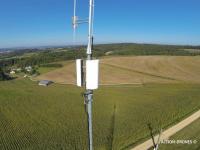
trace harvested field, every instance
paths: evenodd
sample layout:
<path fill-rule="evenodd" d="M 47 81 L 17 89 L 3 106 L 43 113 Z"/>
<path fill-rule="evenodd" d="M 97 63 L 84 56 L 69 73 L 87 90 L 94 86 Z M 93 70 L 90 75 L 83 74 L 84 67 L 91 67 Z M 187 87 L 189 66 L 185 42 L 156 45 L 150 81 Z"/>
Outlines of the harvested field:
<path fill-rule="evenodd" d="M 156 83 L 177 83 L 181 82 L 192 83 L 200 83 L 200 56 L 134 56 L 128 57 L 106 57 L 101 59 L 100 72 L 100 84 L 133 84 Z M 37 77 L 38 80 L 45 79 L 51 80 L 58 83 L 69 84 L 75 84 L 76 77 L 75 70 L 75 61 L 70 63 L 66 63 L 64 67 L 50 72 Z"/>

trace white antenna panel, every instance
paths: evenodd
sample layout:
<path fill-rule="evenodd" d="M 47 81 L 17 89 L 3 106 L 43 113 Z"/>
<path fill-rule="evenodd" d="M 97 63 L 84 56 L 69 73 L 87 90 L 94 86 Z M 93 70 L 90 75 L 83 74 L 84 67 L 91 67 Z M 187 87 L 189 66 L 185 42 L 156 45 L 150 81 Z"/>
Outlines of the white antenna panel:
<path fill-rule="evenodd" d="M 93 90 L 98 89 L 99 83 L 99 60 L 86 60 L 86 89 L 91 90 Z"/>
<path fill-rule="evenodd" d="M 81 59 L 77 59 L 76 62 L 76 66 L 77 80 L 77 85 L 78 87 L 82 87 L 83 85 L 83 60 Z"/>

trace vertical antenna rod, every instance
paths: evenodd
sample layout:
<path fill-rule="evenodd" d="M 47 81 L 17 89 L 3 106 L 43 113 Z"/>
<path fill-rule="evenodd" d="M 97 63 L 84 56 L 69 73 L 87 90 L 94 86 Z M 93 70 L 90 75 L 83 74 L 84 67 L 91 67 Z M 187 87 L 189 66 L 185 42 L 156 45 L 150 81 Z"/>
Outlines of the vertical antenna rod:
<path fill-rule="evenodd" d="M 94 8 L 94 0 L 90 0 L 89 5 L 89 28 L 88 39 L 87 54 L 87 58 L 88 60 L 92 60 L 92 52 L 93 36 L 93 24 Z M 89 150 L 93 150 L 93 144 L 92 127 L 92 104 L 93 94 L 93 90 L 87 90 L 85 94 L 87 95 L 87 105 L 88 121 L 88 125 L 89 141 Z"/>
<path fill-rule="evenodd" d="M 74 0 L 74 13 L 72 18 L 73 30 L 73 43 L 75 47 L 76 41 L 76 31 L 77 25 L 76 21 L 77 23 L 76 9 L 76 0 Z"/>
<path fill-rule="evenodd" d="M 77 26 L 77 22 L 76 9 L 76 0 L 74 0 L 74 13 L 72 19 L 72 23 L 74 31 L 75 30 Z"/>
<path fill-rule="evenodd" d="M 76 15 L 76 0 L 74 0 L 74 18 Z"/>
<path fill-rule="evenodd" d="M 90 0 L 89 7 L 89 29 L 88 40 L 87 55 L 89 55 L 90 58 L 92 54 L 92 45 L 93 31 L 93 21 L 94 17 L 93 19 L 94 13 L 94 0 Z"/>

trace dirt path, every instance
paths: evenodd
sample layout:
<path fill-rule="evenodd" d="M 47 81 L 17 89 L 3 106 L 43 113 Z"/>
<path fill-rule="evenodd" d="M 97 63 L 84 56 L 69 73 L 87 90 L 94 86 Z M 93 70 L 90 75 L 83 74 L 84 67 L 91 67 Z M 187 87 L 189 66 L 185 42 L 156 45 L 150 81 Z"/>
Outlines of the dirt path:
<path fill-rule="evenodd" d="M 163 140 L 169 139 L 170 137 L 176 133 L 190 124 L 194 121 L 198 119 L 199 117 L 200 119 L 200 110 L 196 112 L 182 121 L 166 130 L 163 132 L 160 139 Z M 141 144 L 137 146 L 130 150 L 146 150 L 152 147 L 153 146 L 152 139 L 150 139 Z M 158 137 L 158 135 L 155 136 L 155 141 L 157 141 Z"/>

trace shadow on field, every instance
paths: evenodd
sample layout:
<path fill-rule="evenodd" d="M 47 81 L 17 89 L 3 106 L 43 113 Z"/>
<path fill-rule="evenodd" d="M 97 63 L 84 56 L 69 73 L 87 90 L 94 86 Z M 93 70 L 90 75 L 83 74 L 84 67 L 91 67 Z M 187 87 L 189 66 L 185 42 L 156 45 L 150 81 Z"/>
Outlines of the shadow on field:
<path fill-rule="evenodd" d="M 113 150 L 114 142 L 114 138 L 115 126 L 116 112 L 116 103 L 114 106 L 113 116 L 112 114 L 111 123 L 111 132 L 110 136 L 111 134 L 110 143 L 110 150 Z"/>
<path fill-rule="evenodd" d="M 153 129 L 151 123 L 148 123 L 147 125 L 149 129 L 151 138 L 153 143 L 153 146 L 147 150 L 151 150 L 155 148 L 156 146 L 155 139 L 154 138 Z"/>
<path fill-rule="evenodd" d="M 158 146 L 160 141 L 160 137 L 162 133 L 162 128 L 160 129 L 159 134 L 157 141 L 155 141 L 155 136 L 154 138 L 155 135 L 153 131 L 153 129 L 151 125 L 151 123 L 148 123 L 147 125 L 150 131 L 150 134 L 153 144 L 154 145 L 147 150 L 157 150 L 158 148 Z"/>

